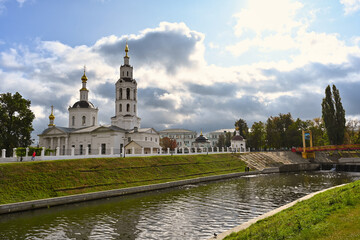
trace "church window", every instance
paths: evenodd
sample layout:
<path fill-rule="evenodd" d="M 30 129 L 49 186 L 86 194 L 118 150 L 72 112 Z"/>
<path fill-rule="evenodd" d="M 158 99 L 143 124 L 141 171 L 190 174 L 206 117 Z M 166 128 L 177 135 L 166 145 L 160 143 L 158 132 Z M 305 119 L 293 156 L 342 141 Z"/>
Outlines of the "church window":
<path fill-rule="evenodd" d="M 95 117 L 93 117 L 93 125 L 95 125 Z"/>
<path fill-rule="evenodd" d="M 127 98 L 129 101 L 130 97 L 130 88 L 127 88 L 126 91 Z"/>
<path fill-rule="evenodd" d="M 101 154 L 106 154 L 106 144 L 104 143 L 102 144 L 101 145 Z"/>
<path fill-rule="evenodd" d="M 145 141 L 147 141 L 147 137 L 145 137 Z"/>
<path fill-rule="evenodd" d="M 86 117 L 84 115 L 82 118 L 82 125 L 85 125 L 86 123 Z"/>
<path fill-rule="evenodd" d="M 136 105 L 134 103 L 134 114 L 136 114 Z"/>
<path fill-rule="evenodd" d="M 119 104 L 119 112 L 122 112 L 122 104 Z"/>
<path fill-rule="evenodd" d="M 119 99 L 122 99 L 122 88 L 120 88 L 119 91 Z"/>
<path fill-rule="evenodd" d="M 130 104 L 127 104 L 127 112 L 130 112 Z"/>
<path fill-rule="evenodd" d="M 134 88 L 134 100 L 136 100 L 136 90 Z"/>
<path fill-rule="evenodd" d="M 91 144 L 88 144 L 88 154 L 91 154 Z"/>
<path fill-rule="evenodd" d="M 76 125 L 75 124 L 75 116 L 72 116 L 72 126 Z"/>
<path fill-rule="evenodd" d="M 125 75 L 123 70 L 123 77 Z"/>
<path fill-rule="evenodd" d="M 129 76 L 129 72 L 127 70 L 127 76 Z"/>
<path fill-rule="evenodd" d="M 79 154 L 82 155 L 83 155 L 83 145 L 80 145 L 80 150 Z"/>

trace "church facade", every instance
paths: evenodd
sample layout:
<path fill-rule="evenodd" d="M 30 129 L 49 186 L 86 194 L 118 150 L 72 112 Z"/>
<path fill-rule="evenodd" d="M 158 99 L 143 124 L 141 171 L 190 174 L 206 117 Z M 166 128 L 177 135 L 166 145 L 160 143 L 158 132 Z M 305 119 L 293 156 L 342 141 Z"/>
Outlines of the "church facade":
<path fill-rule="evenodd" d="M 118 154 L 123 153 L 127 146 L 131 146 L 128 152 L 134 151 L 134 146 L 141 149 L 141 152 L 146 153 L 155 152 L 161 149 L 159 145 L 160 139 L 159 133 L 152 128 L 140 128 L 141 119 L 137 115 L 137 83 L 133 76 L 133 67 L 130 65 L 128 53 L 129 49 L 126 43 L 124 60 L 124 64 L 120 66 L 120 77 L 115 84 L 115 116 L 111 117 L 111 125 L 98 125 L 98 109 L 88 100 L 87 77 L 84 68 L 84 73 L 81 79 L 82 83 L 82 87 L 80 90 L 80 100 L 68 108 L 69 114 L 69 118 L 68 127 L 55 126 L 55 117 L 52 109 L 49 118 L 50 122 L 48 126 L 39 136 L 39 146 L 51 149 L 57 149 L 60 155 L 83 155 Z"/>

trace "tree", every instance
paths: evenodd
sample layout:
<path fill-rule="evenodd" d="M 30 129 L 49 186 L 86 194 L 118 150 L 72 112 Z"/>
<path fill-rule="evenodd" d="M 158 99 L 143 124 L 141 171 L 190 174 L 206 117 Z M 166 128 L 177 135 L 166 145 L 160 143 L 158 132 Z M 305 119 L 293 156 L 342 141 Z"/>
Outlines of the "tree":
<path fill-rule="evenodd" d="M 164 149 L 170 148 L 170 150 L 174 150 L 177 146 L 177 143 L 175 139 L 171 139 L 167 137 L 165 137 L 160 139 L 160 146 Z"/>
<path fill-rule="evenodd" d="M 230 147 L 231 145 L 231 139 L 233 136 L 234 135 L 230 132 L 226 132 L 225 137 L 225 147 Z"/>
<path fill-rule="evenodd" d="M 324 146 L 329 144 L 328 139 L 328 138 L 324 124 L 323 119 L 319 117 L 320 118 L 315 118 L 310 122 L 309 129 L 312 133 L 313 143 L 314 146 Z"/>
<path fill-rule="evenodd" d="M 360 120 L 358 120 L 352 119 L 354 120 L 349 120 L 346 124 L 346 129 L 345 136 L 347 136 L 346 139 L 346 144 L 359 144 L 360 137 L 359 133 L 360 135 L 359 127 L 360 129 Z"/>
<path fill-rule="evenodd" d="M 241 136 L 242 136 L 246 139 L 248 136 L 248 128 L 247 124 L 245 120 L 240 118 L 239 120 L 235 122 L 235 127 L 238 127 L 239 128 L 239 132 Z"/>
<path fill-rule="evenodd" d="M 216 147 L 222 148 L 223 147 L 225 147 L 225 138 L 224 134 L 220 134 L 222 135 L 219 135 L 218 142 L 217 140 Z"/>
<path fill-rule="evenodd" d="M 298 118 L 295 122 L 290 113 L 284 114 L 279 113 L 279 116 L 273 117 L 269 117 L 266 124 L 266 138 L 268 147 L 277 148 L 275 149 L 284 148 L 290 148 L 294 146 L 301 146 L 302 141 L 301 136 L 301 130 L 306 128 L 309 123 L 305 122 Z"/>
<path fill-rule="evenodd" d="M 338 89 L 337 89 L 335 85 L 333 85 L 333 93 L 335 105 L 335 111 L 336 109 L 335 115 L 335 119 L 337 126 L 336 138 L 337 144 L 343 144 L 344 140 L 345 128 L 346 121 L 345 116 L 345 111 L 342 105 L 341 100 L 340 94 Z"/>
<path fill-rule="evenodd" d="M 12 149 L 18 147 L 25 147 L 29 146 L 32 142 L 31 137 L 31 133 L 33 130 L 32 121 L 34 120 L 35 116 L 30 109 L 31 100 L 23 99 L 21 95 L 17 92 L 13 95 L 9 93 L 0 94 L 0 149 L 6 149 L 7 154 L 9 157 L 12 153 Z"/>
<path fill-rule="evenodd" d="M 332 93 L 329 84 L 325 90 L 325 97 L 322 102 L 322 116 L 330 143 L 337 145 L 343 144 L 344 140 L 345 128 L 345 111 L 342 105 L 340 95 L 338 90 L 334 84 Z"/>
<path fill-rule="evenodd" d="M 248 136 L 247 143 L 248 147 L 258 150 L 261 150 L 265 145 L 265 140 L 266 136 L 265 125 L 264 123 L 260 121 L 261 122 L 254 122 L 251 128 L 251 130 Z"/>

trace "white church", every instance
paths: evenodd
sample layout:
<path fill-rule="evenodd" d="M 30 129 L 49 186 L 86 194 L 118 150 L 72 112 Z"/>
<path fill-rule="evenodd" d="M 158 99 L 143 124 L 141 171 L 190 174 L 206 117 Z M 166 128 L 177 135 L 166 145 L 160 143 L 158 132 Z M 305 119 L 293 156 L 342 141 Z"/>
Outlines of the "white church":
<path fill-rule="evenodd" d="M 115 99 L 115 116 L 111 117 L 111 125 L 98 125 L 98 110 L 88 99 L 87 78 L 85 72 L 85 68 L 82 78 L 82 87 L 80 90 L 80 100 L 68 107 L 69 115 L 68 127 L 59 127 L 54 124 L 55 117 L 53 113 L 53 106 L 49 118 L 50 122 L 48 126 L 39 136 L 39 146 L 51 149 L 57 149 L 60 155 L 68 155 L 72 154 L 79 155 L 97 155 L 120 154 L 124 152 L 131 153 L 145 154 L 154 153 L 160 150 L 160 134 L 152 128 L 140 128 L 140 123 L 141 119 L 137 116 L 137 83 L 133 76 L 133 67 L 129 64 L 128 47 L 126 42 L 124 64 L 120 66 L 120 76 L 115 85 L 116 96 Z"/>

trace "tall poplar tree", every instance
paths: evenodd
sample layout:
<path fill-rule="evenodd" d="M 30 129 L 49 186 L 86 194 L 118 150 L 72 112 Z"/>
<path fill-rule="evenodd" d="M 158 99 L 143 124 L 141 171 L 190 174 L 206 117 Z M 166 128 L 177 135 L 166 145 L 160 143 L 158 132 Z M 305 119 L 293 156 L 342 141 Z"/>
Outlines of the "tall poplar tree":
<path fill-rule="evenodd" d="M 343 144 L 344 140 L 345 126 L 345 111 L 342 105 L 340 95 L 338 90 L 334 84 L 332 88 L 333 89 L 332 93 L 329 84 L 325 90 L 325 97 L 322 102 L 322 116 L 325 126 L 330 143 L 336 145 Z"/>

